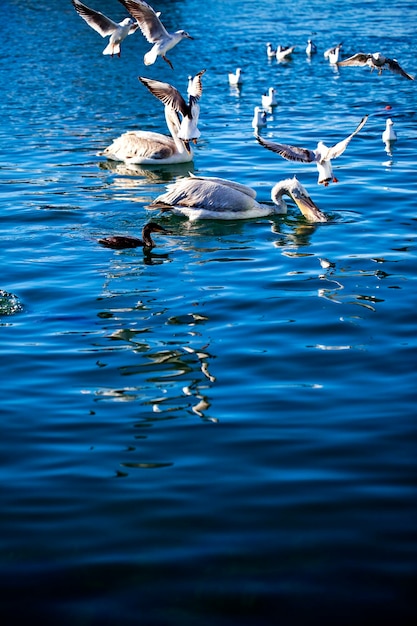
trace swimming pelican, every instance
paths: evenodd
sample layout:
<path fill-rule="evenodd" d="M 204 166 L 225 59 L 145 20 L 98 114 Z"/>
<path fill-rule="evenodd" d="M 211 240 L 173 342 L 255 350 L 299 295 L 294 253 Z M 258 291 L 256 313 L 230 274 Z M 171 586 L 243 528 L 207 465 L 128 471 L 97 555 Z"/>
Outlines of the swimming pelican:
<path fill-rule="evenodd" d="M 338 182 L 332 171 L 331 160 L 343 154 L 352 138 L 360 131 L 368 119 L 368 114 L 362 118 L 362 119 L 353 133 L 343 140 L 331 147 L 327 147 L 322 141 L 318 142 L 316 150 L 311 150 L 304 148 L 277 143 L 263 139 L 258 134 L 256 137 L 257 141 L 264 147 L 278 154 L 288 160 L 309 163 L 316 163 L 319 175 L 318 178 L 318 183 L 328 187 L 329 181 Z"/>
<path fill-rule="evenodd" d="M 233 86 L 240 86 L 242 83 L 242 72 L 241 68 L 237 68 L 235 73 L 229 73 L 228 76 L 229 84 Z"/>
<path fill-rule="evenodd" d="M 267 57 L 271 59 L 276 57 L 276 49 L 273 49 L 272 45 L 269 41 L 266 45 L 267 47 Z"/>
<path fill-rule="evenodd" d="M 410 80 L 414 80 L 414 77 L 405 72 L 396 59 L 390 59 L 379 52 L 373 53 L 362 53 L 360 52 L 342 61 L 338 62 L 338 66 L 369 66 L 372 70 L 377 69 L 379 74 L 381 74 L 383 69 L 387 69 Z"/>
<path fill-rule="evenodd" d="M 309 38 L 307 44 L 306 48 L 306 52 L 307 56 L 311 56 L 317 53 L 317 47 L 315 43 L 310 39 Z"/>
<path fill-rule="evenodd" d="M 344 44 L 340 43 L 339 44 L 331 48 L 327 49 L 324 53 L 324 57 L 328 59 L 330 64 L 336 65 L 338 62 L 340 54 L 340 51 L 343 45 Z"/>
<path fill-rule="evenodd" d="M 289 59 L 294 51 L 295 50 L 295 46 L 290 46 L 284 47 L 280 45 L 278 45 L 276 52 L 276 57 L 278 61 L 289 60 Z"/>
<path fill-rule="evenodd" d="M 152 232 L 159 232 L 169 234 L 162 226 L 154 222 L 149 222 L 143 227 L 142 234 L 143 239 L 142 240 L 138 238 L 129 236 L 111 236 L 97 240 L 100 244 L 108 248 L 119 249 L 142 247 L 146 249 L 152 249 L 155 245 L 151 235 Z"/>
<path fill-rule="evenodd" d="M 254 109 L 254 115 L 252 121 L 252 126 L 255 130 L 266 125 L 267 123 L 267 116 L 266 112 L 262 109 L 260 107 L 256 106 Z"/>
<path fill-rule="evenodd" d="M 278 182 L 271 191 L 272 205 L 261 204 L 256 201 L 256 192 L 250 187 L 226 179 L 190 175 L 185 178 L 180 178 L 174 183 L 168 185 L 166 193 L 159 196 L 149 205 L 150 209 L 170 210 L 177 215 L 184 215 L 193 221 L 199 219 L 221 219 L 225 220 L 246 219 L 266 216 L 272 214 L 287 214 L 287 205 L 282 196 L 287 195 L 293 200 L 307 220 L 314 222 L 327 222 L 327 217 L 316 205 L 296 177 Z"/>
<path fill-rule="evenodd" d="M 272 87 L 270 87 L 267 93 L 262 95 L 262 106 L 265 108 L 269 108 L 277 106 L 278 103 L 276 97 L 276 90 Z"/>
<path fill-rule="evenodd" d="M 386 127 L 383 133 L 382 134 L 382 139 L 384 143 L 395 141 L 397 140 L 397 136 L 396 133 L 393 128 L 393 122 L 391 118 L 386 119 Z"/>
<path fill-rule="evenodd" d="M 117 23 L 107 17 L 103 13 L 94 10 L 88 7 L 78 0 L 72 0 L 72 3 L 78 14 L 84 19 L 86 23 L 103 37 L 110 37 L 108 45 L 103 51 L 103 55 L 110 55 L 113 57 L 116 53 L 120 58 L 121 52 L 120 45 L 125 38 L 136 31 L 138 27 L 138 23 L 130 17 L 122 20 L 121 22 Z"/>
<path fill-rule="evenodd" d="M 200 135 L 193 116 L 195 112 L 193 101 L 198 96 L 190 96 L 188 105 L 178 91 L 167 83 L 139 77 L 140 81 L 150 90 L 152 94 L 165 104 L 165 118 L 171 137 L 162 134 L 149 131 L 130 131 L 123 134 L 112 142 L 113 143 L 98 155 L 104 156 L 110 160 L 119 161 L 129 164 L 160 165 L 190 162 L 193 158 L 193 152 L 189 144 L 190 140 L 196 139 Z M 196 75 L 196 86 L 201 78 L 203 71 Z M 180 139 L 181 131 L 188 134 L 184 139 Z M 183 114 L 183 119 L 180 123 L 179 112 Z M 195 94 L 202 90 L 196 87 Z"/>
<path fill-rule="evenodd" d="M 170 33 L 166 30 L 159 18 L 159 14 L 148 4 L 142 0 L 119 0 L 125 7 L 137 22 L 142 33 L 148 42 L 153 44 L 151 50 L 146 53 L 144 57 L 145 66 L 154 64 L 160 55 L 168 64 L 173 69 L 171 61 L 166 57 L 166 53 L 176 45 L 184 38 L 193 39 L 186 31 L 180 30 Z"/>

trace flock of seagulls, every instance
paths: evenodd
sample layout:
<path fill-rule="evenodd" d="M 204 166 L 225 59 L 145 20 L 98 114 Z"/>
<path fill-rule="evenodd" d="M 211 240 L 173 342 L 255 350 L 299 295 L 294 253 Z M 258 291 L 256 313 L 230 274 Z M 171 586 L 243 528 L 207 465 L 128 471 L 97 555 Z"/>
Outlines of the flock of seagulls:
<path fill-rule="evenodd" d="M 168 185 L 165 192 L 156 198 L 148 207 L 187 216 L 191 220 L 208 218 L 223 219 L 244 219 L 269 215 L 274 213 L 285 214 L 288 206 L 282 196 L 289 196 L 309 222 L 325 222 L 329 219 L 315 204 L 304 187 L 295 177 L 278 182 L 271 191 L 272 204 L 261 204 L 256 199 L 256 192 L 250 187 L 226 179 L 190 175 Z M 128 164 L 159 165 L 190 162 L 194 157 L 192 146 L 200 137 L 198 126 L 200 107 L 199 103 L 203 90 L 202 83 L 203 69 L 194 76 L 189 76 L 186 99 L 172 84 L 140 76 L 139 80 L 164 106 L 165 118 L 170 135 L 146 131 L 127 131 L 117 138 L 98 155 Z M 144 65 L 153 65 L 160 56 L 173 70 L 173 64 L 165 55 L 183 39 L 194 39 L 185 30 L 169 33 L 161 22 L 160 15 L 145 0 L 119 0 L 130 15 L 118 23 L 77 0 L 71 1 L 80 18 L 103 37 L 109 37 L 109 43 L 103 51 L 104 55 L 121 55 L 121 44 L 126 37 L 139 30 L 152 47 L 144 56 Z M 368 116 L 362 118 L 353 132 L 344 139 L 329 148 L 320 140 L 315 150 L 271 141 L 260 137 L 259 129 L 266 125 L 266 109 L 270 110 L 278 104 L 276 90 L 271 86 L 262 96 L 262 106 L 255 107 L 252 123 L 256 139 L 260 145 L 288 160 L 304 163 L 314 163 L 318 171 L 318 183 L 325 186 L 337 181 L 332 169 L 332 160 L 343 154 L 351 140 L 366 124 Z M 367 66 L 379 73 L 387 69 L 409 80 L 415 80 L 398 63 L 379 52 L 370 54 L 358 53 L 344 60 L 339 60 L 343 43 L 340 43 L 324 52 L 324 56 L 334 66 Z M 118 249 L 140 247 L 150 250 L 155 246 L 151 232 L 168 233 L 154 221 L 143 226 L 142 239 L 125 236 L 114 236 L 98 240 L 104 246 Z M 268 59 L 276 58 L 278 62 L 289 60 L 296 46 L 277 46 L 276 50 L 269 41 L 266 45 Z M 382 139 L 387 147 L 397 139 L 392 120 L 388 118 Z M 242 82 L 242 69 L 237 67 L 236 72 L 228 74 L 229 85 L 240 88 Z M 309 58 L 317 53 L 317 46 L 310 38 L 304 51 Z"/>

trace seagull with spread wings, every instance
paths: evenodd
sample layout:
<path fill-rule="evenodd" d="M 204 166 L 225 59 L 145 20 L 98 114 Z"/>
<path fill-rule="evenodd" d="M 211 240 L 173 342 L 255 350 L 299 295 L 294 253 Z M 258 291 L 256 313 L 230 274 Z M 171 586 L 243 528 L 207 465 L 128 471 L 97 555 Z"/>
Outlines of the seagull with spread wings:
<path fill-rule="evenodd" d="M 380 75 L 385 68 L 410 80 L 414 80 L 414 77 L 408 74 L 400 65 L 397 60 L 386 57 L 381 52 L 371 53 L 364 53 L 360 52 L 346 59 L 337 63 L 338 66 L 369 66 L 372 70 L 376 69 Z"/>

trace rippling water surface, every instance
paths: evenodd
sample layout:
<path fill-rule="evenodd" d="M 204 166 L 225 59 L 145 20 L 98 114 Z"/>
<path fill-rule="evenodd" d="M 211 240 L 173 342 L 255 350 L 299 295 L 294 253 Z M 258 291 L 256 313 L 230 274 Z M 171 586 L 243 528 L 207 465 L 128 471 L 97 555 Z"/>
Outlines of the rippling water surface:
<path fill-rule="evenodd" d="M 70 2 L 3 0 L 1 76 L 0 238 L 3 271 L 0 286 L 1 414 L 1 604 L 6 615 L 49 624 L 221 624 L 415 624 L 416 536 L 416 83 L 386 71 L 382 77 L 363 68 L 332 68 L 323 56 L 324 49 L 343 41 L 343 55 L 380 50 L 396 58 L 410 74 L 417 74 L 414 49 L 417 14 L 414 2 L 319 2 L 315 0 L 226 2 L 189 0 L 153 3 L 170 31 L 182 26 L 193 35 L 170 52 L 174 72 L 161 60 L 147 68 L 141 59 L 149 46 L 139 33 L 124 41 L 121 59 L 101 56 L 105 42 L 77 16 Z M 278 180 L 296 174 L 331 220 L 327 224 L 309 225 L 290 202 L 288 216 L 238 221 L 189 221 L 178 217 L 151 214 L 173 234 L 155 237 L 158 245 L 150 256 L 136 250 L 115 251 L 102 248 L 96 239 L 113 233 L 138 234 L 150 216 L 146 206 L 174 179 L 191 171 L 230 178 L 255 188 L 261 201 L 270 202 L 270 189 Z M 140 75 L 171 82 L 185 94 L 187 77 L 206 67 L 201 105 L 201 137 L 193 164 L 129 171 L 95 155 L 128 128 L 166 132 L 162 107 L 136 79 Z M 270 85 L 278 90 L 279 102 L 262 134 L 270 139 L 314 148 L 319 138 L 332 145 L 351 133 L 363 115 L 370 114 L 367 124 L 334 165 L 339 184 L 318 186 L 316 166 L 287 162 L 255 143 L 251 126 L 253 108 Z M 298 46 L 292 60 L 284 65 L 266 60 L 266 41 Z M 393 119 L 399 139 L 389 155 L 380 139 L 388 116 Z M 126 14 L 117 1 L 86 2 L 118 21 Z M 226 72 L 243 67 L 244 84 L 239 91 L 229 88 Z M 318 54 L 309 61 L 304 51 L 309 36 L 318 44 Z"/>

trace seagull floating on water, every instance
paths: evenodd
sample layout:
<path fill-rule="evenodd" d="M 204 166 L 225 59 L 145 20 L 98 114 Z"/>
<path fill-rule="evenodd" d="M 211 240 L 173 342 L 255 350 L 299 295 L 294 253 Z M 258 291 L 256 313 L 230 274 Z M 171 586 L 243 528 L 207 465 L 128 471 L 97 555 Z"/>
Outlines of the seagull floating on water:
<path fill-rule="evenodd" d="M 200 219 L 221 219 L 226 220 L 247 219 L 266 216 L 272 214 L 287 214 L 287 205 L 283 199 L 284 194 L 288 195 L 295 203 L 307 220 L 314 222 L 327 222 L 327 217 L 320 210 L 313 201 L 306 190 L 296 178 L 282 180 L 273 187 L 271 194 L 273 205 L 260 204 L 256 199 L 256 192 L 250 187 L 225 179 L 190 175 L 190 177 L 180 178 L 174 183 L 168 185 L 166 193 L 159 196 L 149 205 L 150 209 L 170 210 L 177 215 L 184 215 L 193 221 Z"/>
<path fill-rule="evenodd" d="M 276 58 L 278 61 L 282 61 L 289 60 L 291 56 L 295 49 L 295 46 L 288 46 L 284 47 L 280 45 L 278 45 L 276 52 Z"/>
<path fill-rule="evenodd" d="M 382 139 L 384 143 L 395 141 L 397 140 L 397 136 L 396 133 L 393 128 L 393 122 L 391 118 L 386 119 L 386 127 L 383 133 L 382 134 Z"/>
<path fill-rule="evenodd" d="M 254 109 L 254 115 L 252 121 L 252 128 L 257 129 L 266 125 L 267 123 L 267 115 L 265 111 L 260 107 L 256 106 Z"/>
<path fill-rule="evenodd" d="M 72 3 L 78 14 L 84 19 L 86 23 L 103 37 L 110 37 L 109 43 L 103 51 L 103 55 L 109 55 L 114 56 L 116 53 L 120 58 L 121 52 L 121 43 L 127 36 L 134 33 L 138 28 L 138 23 L 133 19 L 129 17 L 124 19 L 118 24 L 103 14 L 88 7 L 78 0 L 72 0 Z"/>
<path fill-rule="evenodd" d="M 237 68 L 235 73 L 230 72 L 228 75 L 229 84 L 233 86 L 240 86 L 242 83 L 242 72 L 241 68 Z"/>
<path fill-rule="evenodd" d="M 338 66 L 369 66 L 372 70 L 377 69 L 379 76 L 382 72 L 382 70 L 387 69 L 410 80 L 414 80 L 414 77 L 408 74 L 399 64 L 397 60 L 386 57 L 381 52 L 371 53 L 364 53 L 360 52 L 342 61 L 338 62 Z"/>
<path fill-rule="evenodd" d="M 154 64 L 160 55 L 168 64 L 173 69 L 171 61 L 166 57 L 166 53 L 176 45 L 184 38 L 193 39 L 186 31 L 180 30 L 170 33 L 166 30 L 159 18 L 160 13 L 156 13 L 154 9 L 149 4 L 142 0 L 119 0 L 125 7 L 137 22 L 142 33 L 148 42 L 154 44 L 150 51 L 144 55 L 144 61 L 145 65 L 150 65 Z"/>
<path fill-rule="evenodd" d="M 317 47 L 315 43 L 310 39 L 309 38 L 307 44 L 306 48 L 306 52 L 307 56 L 311 56 L 317 53 Z"/>
<path fill-rule="evenodd" d="M 152 249 L 155 245 L 151 235 L 152 232 L 159 232 L 169 234 L 169 232 L 155 222 L 149 222 L 143 227 L 142 234 L 143 239 L 142 240 L 138 238 L 129 236 L 111 236 L 98 240 L 98 243 L 106 247 L 114 249 L 122 249 L 142 247 L 145 249 Z"/>
<path fill-rule="evenodd" d="M 271 108 L 277 106 L 278 103 L 276 97 L 276 90 L 272 87 L 270 87 L 267 93 L 262 95 L 262 106 L 265 108 Z"/>
<path fill-rule="evenodd" d="M 330 64 L 334 65 L 338 64 L 339 57 L 340 55 L 340 51 L 344 44 L 340 43 L 335 46 L 326 50 L 324 53 L 324 57 L 327 58 Z"/>
<path fill-rule="evenodd" d="M 278 154 L 288 160 L 307 163 L 316 163 L 319 175 L 318 179 L 318 183 L 328 187 L 329 181 L 338 182 L 332 171 L 331 160 L 343 154 L 352 138 L 360 131 L 368 119 L 368 114 L 362 118 L 362 119 L 353 133 L 343 140 L 331 147 L 327 147 L 322 141 L 318 142 L 316 150 L 311 150 L 304 148 L 283 144 L 277 143 L 263 139 L 258 134 L 256 137 L 257 141 L 264 147 Z"/>
<path fill-rule="evenodd" d="M 271 59 L 274 58 L 276 58 L 276 49 L 273 48 L 271 42 L 269 42 L 266 44 L 267 48 L 267 57 Z"/>
<path fill-rule="evenodd" d="M 193 158 L 193 152 L 188 142 L 197 140 L 200 133 L 196 125 L 195 115 L 198 119 L 198 112 L 196 103 L 202 92 L 201 77 L 205 70 L 203 70 L 194 77 L 194 95 L 190 95 L 188 104 L 176 88 L 169 84 L 141 77 L 138 78 L 149 90 L 153 95 L 165 104 L 165 118 L 171 136 L 149 131 L 130 131 L 123 134 L 112 142 L 99 156 L 104 156 L 110 160 L 123 162 L 127 164 L 160 165 L 191 162 Z M 180 120 L 179 113 L 184 117 Z"/>

